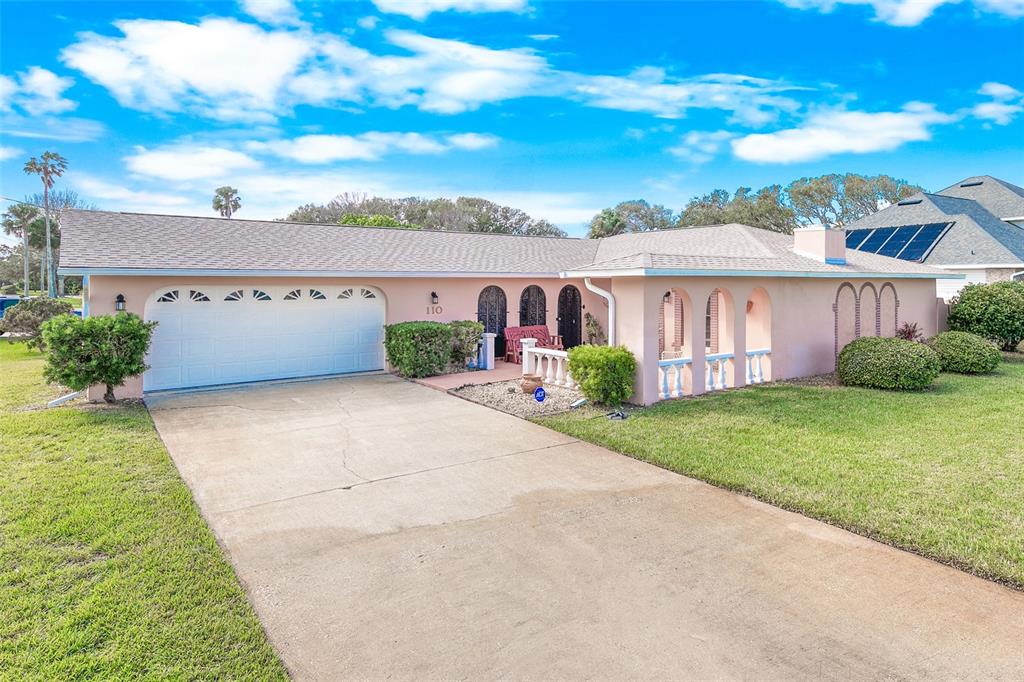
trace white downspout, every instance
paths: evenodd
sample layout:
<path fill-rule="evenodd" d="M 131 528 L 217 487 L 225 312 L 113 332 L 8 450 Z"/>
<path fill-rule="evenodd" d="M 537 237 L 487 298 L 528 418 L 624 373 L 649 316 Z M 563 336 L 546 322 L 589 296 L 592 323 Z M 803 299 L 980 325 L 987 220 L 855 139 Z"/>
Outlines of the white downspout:
<path fill-rule="evenodd" d="M 608 304 L 608 346 L 616 346 L 616 302 L 612 293 L 600 288 L 593 284 L 590 277 L 584 277 L 584 284 L 588 290 L 600 296 L 606 300 Z"/>

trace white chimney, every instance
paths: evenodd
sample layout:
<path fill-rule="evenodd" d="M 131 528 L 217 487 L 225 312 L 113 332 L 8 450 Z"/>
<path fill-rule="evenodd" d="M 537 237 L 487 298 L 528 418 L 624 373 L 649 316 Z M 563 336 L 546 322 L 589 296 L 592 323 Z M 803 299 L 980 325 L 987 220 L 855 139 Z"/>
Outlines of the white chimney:
<path fill-rule="evenodd" d="M 798 254 L 832 265 L 846 265 L 846 232 L 843 228 L 830 229 L 820 224 L 797 228 L 794 231 L 794 251 Z"/>

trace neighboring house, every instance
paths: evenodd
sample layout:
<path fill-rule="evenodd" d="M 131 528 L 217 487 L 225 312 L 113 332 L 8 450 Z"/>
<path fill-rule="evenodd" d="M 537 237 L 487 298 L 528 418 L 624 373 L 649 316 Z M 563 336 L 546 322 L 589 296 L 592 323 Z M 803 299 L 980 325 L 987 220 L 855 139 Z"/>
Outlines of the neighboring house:
<path fill-rule="evenodd" d="M 1024 188 L 990 176 L 977 176 L 966 179 L 935 194 L 919 193 L 846 226 L 848 247 L 912 261 L 963 274 L 966 280 L 947 280 L 939 282 L 938 294 L 948 301 L 967 283 L 984 283 L 1024 278 Z"/>
<path fill-rule="evenodd" d="M 608 333 L 610 343 L 626 345 L 638 358 L 634 401 L 644 403 L 764 380 L 796 377 L 832 371 L 839 349 L 858 335 L 893 335 L 902 321 L 916 322 L 927 335 L 937 331 L 935 279 L 961 277 L 919 264 L 846 249 L 843 231 L 807 227 L 790 236 L 735 224 L 626 235 L 590 240 L 303 224 L 265 221 L 70 210 L 62 223 L 61 273 L 86 276 L 86 301 L 91 314 L 112 313 L 118 305 L 158 323 L 148 361 L 152 368 L 117 391 L 121 396 L 138 396 L 148 391 L 384 369 L 382 326 L 401 321 L 478 319 L 499 336 L 505 326 L 544 324 L 571 346 L 583 340 L 580 324 L 585 312 L 592 313 Z"/>

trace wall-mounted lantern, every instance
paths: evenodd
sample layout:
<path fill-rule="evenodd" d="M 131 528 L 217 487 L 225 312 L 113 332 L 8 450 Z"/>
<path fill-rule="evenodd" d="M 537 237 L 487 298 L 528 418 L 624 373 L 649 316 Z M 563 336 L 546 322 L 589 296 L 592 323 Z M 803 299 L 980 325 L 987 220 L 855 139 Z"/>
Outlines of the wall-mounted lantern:
<path fill-rule="evenodd" d="M 115 310 L 122 313 L 125 309 L 126 304 L 126 300 L 123 294 L 118 294 L 115 300 Z"/>
<path fill-rule="evenodd" d="M 667 303 L 670 301 L 671 297 L 671 291 L 666 291 L 664 295 L 663 296 L 663 303 Z"/>
<path fill-rule="evenodd" d="M 439 298 L 437 293 L 432 291 L 430 294 L 431 303 L 435 305 L 437 305 L 439 301 Z"/>

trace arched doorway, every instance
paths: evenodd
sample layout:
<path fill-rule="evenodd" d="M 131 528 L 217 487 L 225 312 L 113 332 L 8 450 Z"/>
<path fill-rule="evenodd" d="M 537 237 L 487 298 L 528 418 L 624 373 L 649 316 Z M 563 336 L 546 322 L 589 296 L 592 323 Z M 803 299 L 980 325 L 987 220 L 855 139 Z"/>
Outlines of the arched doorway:
<path fill-rule="evenodd" d="M 845 282 L 839 286 L 833 306 L 835 327 L 835 351 L 836 361 L 842 348 L 859 336 L 858 323 L 858 300 L 857 293 L 852 284 Z"/>
<path fill-rule="evenodd" d="M 859 336 L 882 336 L 879 314 L 879 294 L 872 283 L 868 282 L 862 285 L 857 298 L 859 321 L 858 332 Z"/>
<path fill-rule="evenodd" d="M 735 375 L 738 365 L 735 355 L 736 350 L 744 351 L 734 347 L 734 334 L 735 312 L 733 297 L 727 289 L 717 288 L 711 292 L 706 303 L 705 327 L 706 335 L 705 343 L 708 386 L 709 390 L 735 386 Z"/>
<path fill-rule="evenodd" d="M 898 320 L 898 299 L 895 288 L 891 282 L 886 282 L 881 286 L 878 299 L 878 317 L 881 336 L 895 336 L 899 325 Z"/>
<path fill-rule="evenodd" d="M 558 334 L 562 337 L 565 350 L 582 344 L 582 303 L 580 291 L 574 285 L 567 285 L 559 292 L 558 303 Z"/>
<path fill-rule="evenodd" d="M 478 299 L 478 321 L 484 325 L 484 333 L 496 333 L 495 344 L 495 357 L 502 358 L 505 354 L 505 345 L 504 332 L 507 322 L 507 300 L 504 292 L 499 286 L 491 285 L 484 288 L 481 292 Z"/>
<path fill-rule="evenodd" d="M 523 326 L 546 325 L 546 299 L 545 294 L 542 288 L 536 285 L 529 285 L 522 293 L 520 301 L 520 310 L 519 325 Z"/>

